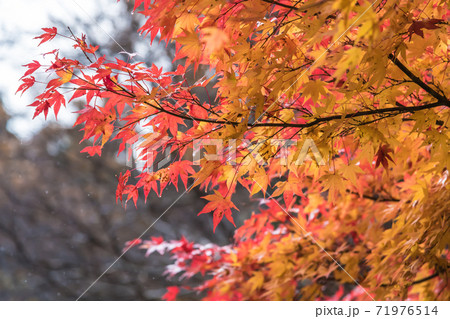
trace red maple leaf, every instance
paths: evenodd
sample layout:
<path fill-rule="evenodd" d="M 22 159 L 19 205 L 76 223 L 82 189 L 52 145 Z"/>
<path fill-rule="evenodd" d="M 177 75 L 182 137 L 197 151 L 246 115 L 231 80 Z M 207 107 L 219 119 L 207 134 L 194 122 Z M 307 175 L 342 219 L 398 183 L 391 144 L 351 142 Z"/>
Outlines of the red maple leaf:
<path fill-rule="evenodd" d="M 33 62 L 22 66 L 29 68 L 28 69 L 20 79 L 21 79 L 29 75 L 34 73 L 41 65 L 38 61 L 34 60 L 33 61 Z"/>
<path fill-rule="evenodd" d="M 388 160 L 389 160 L 394 163 L 395 163 L 391 157 L 388 153 L 392 153 L 393 151 L 390 147 L 390 146 L 386 144 L 380 146 L 379 149 L 376 154 L 377 159 L 376 160 L 376 167 L 378 167 L 381 163 L 386 170 L 388 169 Z"/>
<path fill-rule="evenodd" d="M 408 30 L 409 37 L 410 41 L 413 33 L 418 35 L 424 38 L 424 34 L 422 29 L 426 29 L 430 30 L 433 29 L 437 29 L 440 27 L 436 25 L 445 21 L 441 19 L 424 19 L 426 20 L 417 21 L 413 21 L 411 25 Z"/>
<path fill-rule="evenodd" d="M 101 156 L 101 149 L 102 151 L 101 145 L 97 145 L 95 146 L 91 146 L 85 147 L 82 151 L 81 149 L 81 153 L 86 152 L 91 156 L 91 157 L 96 155 Z"/>
<path fill-rule="evenodd" d="M 217 226 L 220 222 L 224 215 L 236 228 L 232 215 L 231 209 L 233 208 L 238 210 L 231 200 L 227 198 L 223 198 L 217 191 L 215 194 L 202 197 L 210 201 L 198 214 L 199 215 L 206 213 L 213 212 L 213 221 L 214 233 Z"/>
<path fill-rule="evenodd" d="M 192 164 L 188 161 L 185 160 L 183 161 L 174 162 L 170 167 L 171 176 L 170 176 L 172 184 L 174 185 L 178 192 L 178 178 L 180 177 L 186 189 L 187 187 L 187 182 L 189 175 L 189 174 L 193 174 L 195 172 L 193 168 L 192 169 Z"/>
<path fill-rule="evenodd" d="M 134 246 L 140 245 L 142 243 L 142 239 L 138 238 L 131 240 L 126 242 L 125 245 L 124 250 L 127 250 Z"/>
<path fill-rule="evenodd" d="M 35 81 L 35 79 L 33 76 L 29 76 L 31 77 L 23 78 L 21 79 L 23 83 L 21 84 L 16 92 L 17 93 L 21 91 L 22 91 L 21 95 L 27 90 L 34 85 Z"/>
<path fill-rule="evenodd" d="M 33 116 L 33 119 L 43 112 L 46 120 L 46 118 L 48 114 L 48 110 L 49 110 L 51 106 L 49 102 L 46 100 L 42 101 L 36 101 L 28 106 L 36 106 L 35 112 Z"/>
<path fill-rule="evenodd" d="M 131 174 L 130 171 L 126 171 L 125 174 L 120 173 L 119 177 L 118 178 L 118 185 L 116 191 L 116 203 L 120 199 L 121 202 L 124 190 L 127 184 L 129 178 Z"/>
<path fill-rule="evenodd" d="M 42 28 L 42 30 L 46 32 L 39 36 L 34 38 L 35 39 L 42 39 L 38 46 L 45 42 L 46 42 L 53 39 L 57 34 L 57 28 L 55 27 L 51 27 L 53 28 Z"/>
<path fill-rule="evenodd" d="M 176 297 L 179 292 L 179 287 L 175 286 L 169 286 L 168 288 L 167 286 L 167 291 L 162 297 L 162 299 L 169 301 L 175 301 L 176 299 Z"/>

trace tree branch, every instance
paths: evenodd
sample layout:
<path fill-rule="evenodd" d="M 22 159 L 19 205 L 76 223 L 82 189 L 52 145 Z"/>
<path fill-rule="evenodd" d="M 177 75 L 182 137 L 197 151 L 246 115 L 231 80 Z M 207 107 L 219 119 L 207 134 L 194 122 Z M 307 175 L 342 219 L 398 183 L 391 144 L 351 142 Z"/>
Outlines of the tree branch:
<path fill-rule="evenodd" d="M 268 3 L 289 9 L 299 11 L 304 11 L 306 10 L 322 4 L 329 1 L 330 0 L 321 0 L 315 3 L 307 4 L 304 5 L 299 7 L 294 6 L 285 4 L 274 0 L 261 0 L 264 2 Z"/>
<path fill-rule="evenodd" d="M 310 122 L 301 124 L 299 123 L 273 123 L 261 122 L 253 124 L 248 124 L 248 127 L 262 127 L 305 128 L 311 127 L 316 125 L 341 119 L 355 118 L 364 116 L 391 113 L 398 113 L 394 115 L 405 113 L 411 113 L 444 105 L 450 107 L 450 101 L 444 102 L 439 101 L 434 103 L 417 106 L 409 106 L 411 107 L 402 106 L 364 111 L 357 112 L 346 114 L 329 116 L 327 117 L 317 118 Z M 159 107 L 148 102 L 143 102 L 147 105 L 165 113 L 181 118 L 192 121 L 213 123 L 214 124 L 232 125 L 235 126 L 243 124 L 239 122 L 209 119 L 193 117 L 179 113 L 175 113 L 161 107 Z M 140 120 L 137 120 L 136 123 Z"/>
<path fill-rule="evenodd" d="M 404 73 L 415 83 L 439 101 L 444 102 L 446 102 L 448 107 L 449 100 L 446 97 L 442 95 L 437 92 L 415 75 L 402 63 L 392 54 L 391 54 L 387 57 Z"/>
<path fill-rule="evenodd" d="M 393 113 L 392 116 L 405 113 L 411 113 L 440 106 L 445 106 L 450 107 L 450 102 L 446 97 L 441 95 L 430 87 L 419 78 L 413 74 L 410 70 L 391 54 L 388 57 L 413 81 L 438 100 L 437 102 L 418 106 L 410 106 L 408 107 L 398 102 L 396 103 L 396 107 L 369 110 L 365 111 L 359 111 L 347 114 L 342 114 L 316 118 L 308 123 L 273 123 L 263 122 L 248 124 L 248 128 L 259 127 L 270 127 L 293 128 L 307 128 L 324 123 L 342 119 L 348 119 L 366 116 Z M 156 100 L 153 101 L 158 105 L 155 105 L 149 102 L 143 102 L 147 105 L 165 113 L 187 120 L 198 122 L 206 122 L 216 124 L 220 124 L 237 126 L 243 124 L 240 122 L 200 118 L 191 116 L 188 114 L 183 114 L 180 112 L 173 112 L 179 110 L 167 110 Z M 131 97 L 136 97 L 133 93 L 121 86 L 119 87 Z"/>
<path fill-rule="evenodd" d="M 373 196 L 365 194 L 364 195 L 363 193 L 362 198 L 367 199 L 374 201 L 383 202 L 399 202 L 400 200 L 400 199 L 392 197 L 382 197 L 377 195 Z M 351 193 L 349 194 L 360 196 L 360 194 L 359 193 L 348 190 L 347 189 L 347 193 Z"/>
<path fill-rule="evenodd" d="M 340 115 L 335 115 L 326 117 L 318 118 L 315 120 L 304 124 L 290 123 L 285 124 L 281 123 L 257 123 L 252 127 L 259 127 L 257 126 L 268 127 L 280 127 L 278 126 L 304 128 L 309 127 L 326 122 L 330 122 L 330 121 L 348 118 L 353 118 L 370 115 L 374 115 L 387 113 L 392 112 L 400 114 L 405 113 L 413 113 L 418 111 L 432 108 L 444 105 L 450 107 L 450 101 L 443 102 L 439 101 L 434 103 L 418 106 L 414 106 L 406 107 L 402 106 L 387 108 L 364 111 Z"/>
<path fill-rule="evenodd" d="M 410 285 L 410 286 L 418 284 L 420 284 L 427 281 L 432 279 L 438 277 L 439 273 L 437 272 L 431 275 L 420 279 L 412 282 Z M 386 287 L 390 287 L 395 285 L 395 283 L 390 283 L 392 284 L 382 284 L 381 287 L 386 288 Z"/>
<path fill-rule="evenodd" d="M 410 284 L 412 285 L 419 284 L 425 282 L 434 278 L 438 276 L 439 274 L 440 273 L 435 273 L 431 275 L 421 279 L 415 281 Z"/>

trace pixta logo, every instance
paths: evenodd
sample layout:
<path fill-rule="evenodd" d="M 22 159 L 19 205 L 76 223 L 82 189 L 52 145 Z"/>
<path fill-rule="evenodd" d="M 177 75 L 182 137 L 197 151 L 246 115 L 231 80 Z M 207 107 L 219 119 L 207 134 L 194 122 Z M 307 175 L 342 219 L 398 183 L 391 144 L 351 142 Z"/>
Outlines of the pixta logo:
<path fill-rule="evenodd" d="M 280 159 L 280 165 L 301 165 L 309 161 L 314 161 L 317 165 L 322 166 L 326 164 L 318 148 L 312 139 L 306 139 L 302 141 L 295 139 L 275 139 L 255 141 L 231 139 L 194 139 L 192 142 L 192 157 L 188 156 L 188 159 L 192 159 L 194 165 L 201 165 L 201 158 L 210 161 L 217 161 L 227 165 L 238 166 L 249 165 L 255 160 L 261 166 L 268 165 L 268 158 L 275 157 Z M 135 167 L 142 171 L 153 172 L 163 168 L 170 164 L 174 160 L 176 160 L 178 152 L 171 152 L 171 139 L 156 132 L 145 134 L 138 134 L 127 140 L 126 147 L 126 165 L 129 167 Z M 246 155 L 242 157 L 243 149 Z M 268 152 L 268 147 L 272 150 Z M 238 161 L 236 157 L 240 157 Z"/>
<path fill-rule="evenodd" d="M 312 139 L 306 139 L 302 144 L 300 140 L 292 139 L 275 139 L 256 141 L 228 139 L 229 140 L 215 139 L 198 139 L 194 141 L 193 154 L 193 161 L 194 165 L 200 165 L 200 160 L 202 157 L 209 161 L 218 161 L 225 162 L 229 165 L 237 165 L 236 156 L 239 149 L 246 149 L 252 158 L 257 161 L 259 165 L 267 165 L 267 159 L 264 154 L 271 154 L 264 148 L 271 147 L 278 150 L 273 155 L 281 159 L 280 165 L 288 165 L 288 161 L 297 165 L 301 165 L 307 161 L 314 161 L 310 154 L 312 154 L 316 163 L 321 166 L 326 164 L 321 153 Z M 291 156 L 289 151 L 291 146 L 297 146 L 300 150 L 297 156 Z M 251 158 L 247 157 L 238 165 L 247 165 L 251 163 Z M 202 154 L 201 149 L 209 146 L 214 146 L 214 148 L 209 148 L 207 153 Z M 210 150 L 215 148 L 215 153 Z"/>

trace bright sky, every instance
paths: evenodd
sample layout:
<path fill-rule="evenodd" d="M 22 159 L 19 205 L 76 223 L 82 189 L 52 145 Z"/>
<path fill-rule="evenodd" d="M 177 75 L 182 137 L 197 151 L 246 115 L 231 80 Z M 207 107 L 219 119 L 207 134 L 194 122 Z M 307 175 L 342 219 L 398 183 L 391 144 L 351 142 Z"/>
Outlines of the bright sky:
<path fill-rule="evenodd" d="M 31 39 L 41 34 L 41 28 L 54 26 L 53 18 L 63 22 L 73 30 L 75 34 L 86 33 L 80 26 L 84 23 L 89 24 L 95 32 L 96 39 L 100 44 L 112 41 L 108 34 L 114 34 L 114 29 L 120 25 L 121 18 L 118 12 L 122 12 L 116 0 L 16 0 L 12 1 L 0 1 L 0 96 L 8 113 L 14 117 L 8 122 L 8 130 L 24 140 L 28 139 L 45 125 L 44 119 L 40 117 L 32 120 L 34 109 L 25 105 L 30 104 L 36 92 L 27 91 L 22 97 L 14 94 L 19 85 L 19 79 L 26 69 L 21 66 L 34 60 L 43 61 L 42 54 L 59 47 L 68 47 L 67 42 L 55 40 L 37 47 L 39 41 Z M 73 124 L 74 118 L 70 110 L 61 110 L 58 116 L 58 123 L 68 126 Z M 116 19 L 104 19 L 100 26 L 95 18 L 99 14 L 105 14 Z M 54 119 L 54 115 L 49 112 L 48 119 Z M 149 50 L 148 46 L 143 50 Z"/>

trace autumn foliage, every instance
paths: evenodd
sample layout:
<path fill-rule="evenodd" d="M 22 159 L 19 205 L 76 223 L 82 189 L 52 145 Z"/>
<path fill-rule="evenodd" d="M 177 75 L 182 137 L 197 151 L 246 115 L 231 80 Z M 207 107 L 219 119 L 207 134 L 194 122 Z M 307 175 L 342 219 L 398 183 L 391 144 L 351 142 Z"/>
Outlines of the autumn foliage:
<path fill-rule="evenodd" d="M 247 189 L 251 200 L 258 200 L 261 208 L 236 229 L 233 242 L 226 246 L 194 244 L 185 238 L 168 242 L 161 238 L 140 238 L 129 242 L 127 247 L 138 247 L 152 253 L 171 253 L 174 263 L 167 266 L 167 274 L 184 280 L 199 275 L 205 278 L 201 286 L 170 287 L 164 298 L 175 300 L 179 292 L 186 289 L 198 291 L 207 300 L 449 300 L 450 188 L 448 181 L 450 96 L 449 59 L 449 8 L 446 0 L 356 1 L 326 0 L 166 0 L 162 1 L 136 0 L 134 10 L 146 18 L 139 30 L 145 41 L 175 42 L 177 68 L 170 72 L 126 58 L 122 60 L 99 55 L 87 39 L 53 28 L 45 28 L 39 39 L 41 44 L 57 36 L 66 37 L 85 57 L 79 60 L 61 57 L 58 50 L 50 52 L 51 64 L 29 63 L 18 92 L 24 92 L 34 85 L 42 90 L 31 105 L 35 110 L 35 116 L 59 113 L 61 106 L 80 97 L 85 103 L 76 120 L 89 144 L 84 151 L 92 156 L 100 155 L 104 143 L 118 139 L 120 153 L 131 143 L 140 150 L 143 169 L 120 173 L 116 197 L 118 201 L 134 202 L 152 192 L 159 194 L 169 185 L 205 190 L 206 207 L 197 214 L 211 214 L 215 228 L 225 219 L 234 224 L 233 216 L 239 214 L 233 201 L 237 187 Z M 154 163 L 149 154 L 155 150 L 162 154 L 169 149 L 172 162 L 158 170 L 150 169 Z M 220 146 L 202 145 L 199 166 L 191 160 L 198 141 L 221 141 Z M 210 83 L 217 88 L 217 95 L 204 102 L 196 93 Z M 205 66 L 211 70 L 193 83 L 185 74 Z M 33 76 L 38 71 L 48 74 L 43 84 Z M 143 137 L 138 129 L 147 128 Z M 314 147 L 304 149 L 305 142 Z"/>

